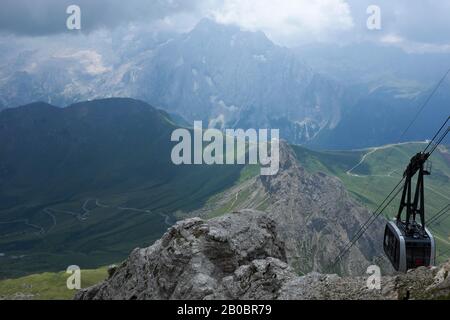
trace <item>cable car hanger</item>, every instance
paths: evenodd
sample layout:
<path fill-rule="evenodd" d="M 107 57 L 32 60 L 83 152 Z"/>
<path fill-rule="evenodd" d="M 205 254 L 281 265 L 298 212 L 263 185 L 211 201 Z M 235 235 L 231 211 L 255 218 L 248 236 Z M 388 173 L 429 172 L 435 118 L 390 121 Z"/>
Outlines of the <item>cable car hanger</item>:
<path fill-rule="evenodd" d="M 405 179 L 405 175 L 402 178 L 389 194 L 381 203 L 373 213 L 346 245 L 341 249 L 339 253 L 330 265 L 324 269 L 333 270 L 336 266 L 377 219 L 393 201 L 401 191 L 401 189 L 396 190 L 402 184 Z M 450 69 L 448 69 L 444 75 L 439 81 L 416 113 L 406 129 L 405 129 L 400 136 L 401 140 L 407 132 L 408 132 L 422 112 L 426 107 L 450 73 Z M 449 126 L 446 131 L 436 142 L 434 142 L 442 130 L 446 126 L 450 119 L 450 115 L 430 142 L 426 149 L 421 153 L 428 154 L 427 158 L 429 158 L 443 140 L 450 130 Z M 432 145 L 433 147 L 429 152 L 428 150 Z M 425 223 L 423 223 L 423 229 L 425 229 Z M 425 171 L 430 172 L 430 169 Z M 413 217 L 414 219 L 417 212 Z M 422 204 L 425 201 L 421 201 Z"/>
<path fill-rule="evenodd" d="M 450 120 L 449 116 L 430 142 L 423 152 L 417 153 L 410 161 L 403 175 L 404 181 L 403 190 L 398 213 L 396 219 L 386 224 L 383 247 L 386 254 L 395 270 L 402 272 L 406 272 L 410 269 L 416 268 L 422 266 L 431 266 L 435 264 L 436 248 L 435 241 L 432 233 L 426 228 L 425 211 L 424 176 L 432 174 L 424 167 L 431 156 L 450 131 L 450 126 L 441 134 L 442 131 Z M 418 175 L 415 188 L 414 199 L 412 198 L 413 178 Z M 433 221 L 446 213 L 446 207 L 443 211 L 439 213 L 430 220 Z M 402 221 L 402 214 L 406 210 L 406 219 Z M 418 214 L 420 218 L 420 224 L 415 220 Z"/>
<path fill-rule="evenodd" d="M 425 164 L 450 131 L 450 126 L 441 134 L 442 131 L 450 120 L 450 115 L 430 142 L 423 152 L 416 154 L 411 160 L 404 173 L 403 177 L 386 198 L 382 202 L 378 207 L 373 214 L 361 227 L 355 235 L 344 247 L 340 252 L 331 265 L 333 269 L 364 234 L 369 228 L 402 191 L 400 187 L 404 181 L 402 198 L 396 222 L 388 222 L 385 232 L 385 241 L 384 241 L 385 253 L 390 248 L 390 260 L 396 270 L 405 272 L 410 268 L 414 268 L 421 265 L 434 264 L 435 260 L 435 243 L 432 235 L 425 226 L 425 217 L 424 182 L 423 177 L 431 172 L 425 168 Z M 401 231 L 397 225 L 397 222 L 404 231 L 402 232 L 409 237 L 417 240 L 424 239 L 429 239 L 422 244 L 408 241 L 408 251 Z M 412 179 L 419 172 L 419 177 L 413 202 L 411 201 Z M 396 245 L 394 239 L 389 247 L 389 242 L 388 229 L 390 229 L 392 236 L 397 239 Z M 406 221 L 402 222 L 401 215 L 405 207 L 407 208 L 407 214 Z M 417 225 L 416 218 L 418 213 L 421 219 L 421 225 Z M 423 253 L 414 260 L 414 256 L 421 251 Z M 410 248 L 419 247 L 415 251 Z M 402 248 L 396 247 L 403 243 Z"/>

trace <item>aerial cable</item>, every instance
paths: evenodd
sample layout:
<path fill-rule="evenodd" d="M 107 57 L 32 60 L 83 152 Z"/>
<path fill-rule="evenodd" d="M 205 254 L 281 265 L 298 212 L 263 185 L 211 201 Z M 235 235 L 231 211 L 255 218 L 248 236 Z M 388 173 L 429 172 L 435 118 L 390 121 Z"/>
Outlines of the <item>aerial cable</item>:
<path fill-rule="evenodd" d="M 429 153 L 430 155 L 434 153 L 434 152 L 446 137 L 447 135 L 450 131 L 450 126 L 442 135 L 439 139 L 435 144 L 433 148 Z"/>
<path fill-rule="evenodd" d="M 382 202 L 374 212 L 370 218 L 362 225 L 355 235 L 344 247 L 340 252 L 333 262 L 334 267 L 337 263 L 337 262 L 341 260 L 343 256 L 349 252 L 349 251 L 363 235 L 368 229 L 384 211 L 392 202 L 398 195 L 402 191 L 401 187 L 399 190 L 398 188 L 402 183 L 406 177 L 403 177 L 386 198 Z M 431 155 L 443 140 L 446 136 L 450 130 L 449 127 L 441 136 L 436 143 L 429 155 Z M 431 145 L 450 119 L 450 116 L 437 132 L 432 140 L 425 150 L 427 150 Z M 388 203 L 378 212 L 379 209 L 385 204 L 388 199 L 390 199 Z M 393 193 L 395 193 L 394 197 L 390 198 Z M 432 217 L 432 222 L 434 220 Z"/>
<path fill-rule="evenodd" d="M 410 123 L 406 129 L 402 134 L 400 137 L 400 139 L 408 132 L 419 116 L 434 96 L 438 90 L 444 82 L 450 72 L 449 68 L 447 71 L 437 84 L 430 94 L 421 106 L 415 116 Z"/>
<path fill-rule="evenodd" d="M 440 254 L 437 258 L 439 258 L 450 253 L 450 249 Z"/>
<path fill-rule="evenodd" d="M 431 225 L 437 222 L 443 218 L 441 217 L 445 217 L 445 215 L 449 212 L 450 208 L 450 204 L 448 204 L 443 208 L 434 216 L 426 223 L 429 225 Z"/>
<path fill-rule="evenodd" d="M 400 181 L 394 188 L 391 192 L 382 202 L 374 212 L 370 218 L 364 223 L 355 235 L 343 248 L 335 259 L 332 266 L 334 267 L 342 258 L 356 243 L 368 229 L 400 193 L 403 189 L 396 190 L 401 184 L 405 179 L 404 175 Z M 400 136 L 399 140 L 401 140 L 407 132 L 408 132 L 419 116 L 432 99 L 447 77 L 450 72 L 450 68 L 447 71 L 437 84 L 430 94 L 421 106 L 415 116 L 407 127 Z M 432 145 L 434 141 L 450 119 L 450 115 L 446 121 L 438 131 L 425 150 L 425 151 Z M 434 152 L 437 147 L 443 140 L 450 130 L 449 127 L 444 134 L 439 138 L 435 146 L 430 153 L 430 155 Z M 379 213 L 378 211 L 394 192 L 395 194 L 383 208 Z"/>
<path fill-rule="evenodd" d="M 403 177 L 400 181 L 394 188 L 389 195 L 388 195 L 374 212 L 372 216 L 364 223 L 355 235 L 344 247 L 340 252 L 333 262 L 333 266 L 337 264 L 337 262 L 341 260 L 343 256 L 349 252 L 349 251 L 376 220 L 392 202 L 398 195 L 402 190 L 401 188 L 397 190 L 400 185 L 404 181 L 405 177 Z M 450 130 L 448 127 L 447 129 L 441 136 L 436 143 L 434 147 L 429 154 L 430 156 L 443 140 L 446 136 Z M 427 150 L 445 126 L 450 118 L 449 116 L 446 121 L 441 127 L 438 131 L 433 139 L 430 143 L 425 150 Z M 391 198 L 381 211 L 377 212 L 383 205 L 391 196 L 395 192 L 395 196 Z M 434 216 L 431 220 L 431 222 L 436 221 Z"/>
<path fill-rule="evenodd" d="M 373 223 L 371 220 L 375 218 L 375 220 L 378 216 L 377 212 L 384 204 L 395 191 L 401 184 L 403 182 L 404 178 L 395 186 L 395 187 L 391 192 L 381 203 L 377 208 L 372 214 L 360 228 L 358 231 L 348 243 L 344 248 L 344 249 L 350 244 L 358 237 L 360 232 L 367 226 Z"/>
<path fill-rule="evenodd" d="M 443 130 L 446 125 L 450 120 L 450 115 L 441 127 L 437 132 L 433 138 L 423 152 L 424 153 L 426 153 L 428 149 L 433 143 L 436 139 L 441 131 Z M 448 129 L 447 130 L 448 132 Z"/>
<path fill-rule="evenodd" d="M 447 205 L 436 213 L 428 222 L 428 223 L 432 223 L 438 220 L 444 215 L 445 215 L 450 207 L 450 204 L 447 204 Z"/>
<path fill-rule="evenodd" d="M 447 70 L 447 71 L 436 85 L 427 98 L 416 113 L 414 117 L 411 121 L 407 127 L 402 133 L 397 141 L 401 142 L 402 139 L 411 128 L 414 123 L 415 123 L 419 116 L 423 111 L 432 99 L 442 85 L 449 74 L 450 73 L 450 69 Z M 450 116 L 449 116 L 444 124 L 440 129 L 433 139 L 430 143 L 425 150 L 429 149 L 428 148 L 436 138 L 440 131 L 445 127 L 446 123 L 450 120 Z M 394 149 L 392 147 L 389 153 L 386 157 L 386 159 L 390 158 Z"/>
<path fill-rule="evenodd" d="M 378 212 L 378 208 L 374 213 L 359 230 L 349 243 L 343 248 L 339 254 L 335 259 L 333 263 L 334 267 L 349 251 L 364 234 L 369 228 L 376 220 L 385 210 L 400 193 L 402 191 L 402 187 L 396 191 L 396 190 L 404 180 L 403 178 L 392 191 L 385 199 L 379 207 L 380 209 L 385 202 L 385 206 Z M 396 194 L 386 203 L 387 199 L 394 193 Z"/>

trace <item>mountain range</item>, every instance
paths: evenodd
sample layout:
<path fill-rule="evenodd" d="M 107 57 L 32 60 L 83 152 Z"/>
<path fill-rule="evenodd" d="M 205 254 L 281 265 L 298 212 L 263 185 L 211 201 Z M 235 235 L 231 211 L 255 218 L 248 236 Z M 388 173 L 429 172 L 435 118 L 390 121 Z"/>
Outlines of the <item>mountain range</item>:
<path fill-rule="evenodd" d="M 319 46 L 315 47 L 287 48 L 276 45 L 261 32 L 243 31 L 237 27 L 219 24 L 205 18 L 191 31 L 183 34 L 152 36 L 142 35 L 129 38 L 111 39 L 111 48 L 93 46 L 73 52 L 22 49 L 12 53 L 5 52 L 0 72 L 0 103 L 9 108 L 40 100 L 63 107 L 74 102 L 111 97 L 127 97 L 139 99 L 184 119 L 189 123 L 199 119 L 215 128 L 279 128 L 282 137 L 291 143 L 330 149 L 347 149 L 374 146 L 395 142 L 429 139 L 434 130 L 448 114 L 449 90 L 446 82 L 415 124 L 414 129 L 402 134 L 431 92 L 431 88 L 445 71 L 447 55 L 415 54 L 368 44 L 350 47 Z M 427 70 L 421 72 L 419 67 L 427 60 L 431 61 Z"/>
<path fill-rule="evenodd" d="M 333 128 L 340 120 L 340 105 L 342 92 L 338 84 L 313 72 L 289 49 L 276 46 L 262 33 L 245 32 L 236 27 L 221 25 L 205 18 L 191 32 L 177 36 L 162 43 L 153 45 L 132 55 L 125 50 L 121 61 L 109 69 L 99 65 L 99 54 L 94 51 L 84 51 L 70 55 L 53 56 L 32 68 L 25 62 L 36 57 L 32 52 L 24 53 L 20 62 L 16 61 L 12 74 L 3 81 L 1 100 L 9 106 L 41 100 L 53 103 L 69 103 L 73 101 L 114 96 L 137 98 L 182 116 L 189 121 L 203 120 L 213 127 L 264 128 L 281 127 L 284 137 L 293 142 L 303 142 L 312 138 L 323 128 Z M 91 61 L 85 65 L 77 63 L 84 59 Z"/>

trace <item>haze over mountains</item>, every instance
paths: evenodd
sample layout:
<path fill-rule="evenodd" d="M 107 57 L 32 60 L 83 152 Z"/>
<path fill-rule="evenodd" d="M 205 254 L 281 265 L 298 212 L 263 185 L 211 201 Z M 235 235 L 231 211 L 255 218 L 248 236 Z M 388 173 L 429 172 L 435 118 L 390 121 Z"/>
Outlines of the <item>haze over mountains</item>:
<path fill-rule="evenodd" d="M 292 143 L 331 148 L 355 148 L 398 142 L 402 131 L 411 120 L 433 85 L 445 71 L 441 67 L 449 62 L 446 54 L 409 54 L 397 49 L 387 49 L 379 46 L 362 44 L 350 47 L 322 46 L 291 49 L 275 45 L 261 32 L 242 31 L 238 27 L 222 25 L 204 18 L 191 32 L 179 35 L 142 35 L 129 38 L 120 33 L 111 39 L 109 46 L 91 44 L 77 51 L 41 50 L 19 50 L 19 54 L 11 54 L 11 50 L 1 53 L 7 58 L 0 69 L 0 104 L 11 107 L 36 101 L 43 101 L 63 106 L 79 101 L 113 96 L 137 98 L 181 116 L 188 121 L 203 120 L 212 127 L 265 128 L 280 128 L 282 137 Z M 450 100 L 449 85 L 445 83 L 420 120 L 414 132 L 408 132 L 401 140 L 426 140 L 448 112 L 447 104 Z M 423 61 L 429 61 L 429 68 L 423 71 Z"/>

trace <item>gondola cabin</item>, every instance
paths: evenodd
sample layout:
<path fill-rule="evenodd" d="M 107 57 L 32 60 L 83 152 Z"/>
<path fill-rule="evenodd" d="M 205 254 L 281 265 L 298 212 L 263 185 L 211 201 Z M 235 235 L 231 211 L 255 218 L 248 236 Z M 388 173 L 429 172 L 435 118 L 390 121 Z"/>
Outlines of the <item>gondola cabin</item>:
<path fill-rule="evenodd" d="M 422 229 L 418 224 L 416 231 L 406 233 L 406 228 L 403 222 L 392 221 L 387 223 L 384 238 L 384 251 L 395 269 L 400 272 L 407 272 L 408 270 L 423 266 L 433 266 L 435 262 L 435 241 L 428 229 Z"/>

